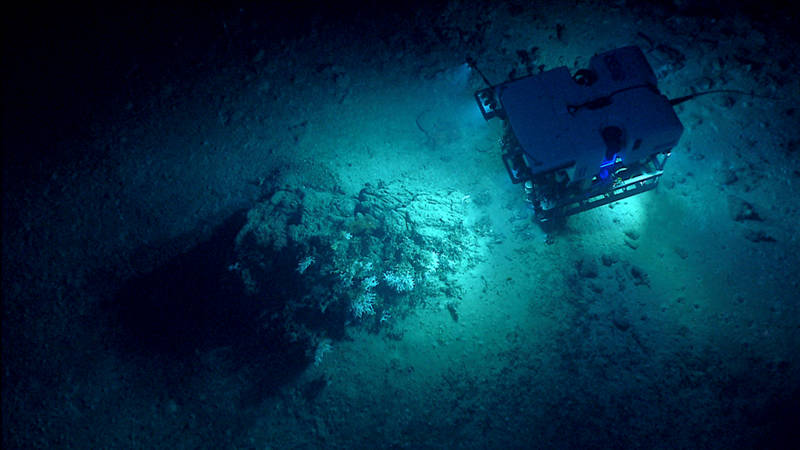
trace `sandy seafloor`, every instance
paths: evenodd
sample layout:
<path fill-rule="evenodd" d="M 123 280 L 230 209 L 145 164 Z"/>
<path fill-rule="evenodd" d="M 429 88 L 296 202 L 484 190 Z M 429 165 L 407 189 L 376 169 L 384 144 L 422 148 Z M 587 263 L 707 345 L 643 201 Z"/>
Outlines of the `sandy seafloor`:
<path fill-rule="evenodd" d="M 499 2 L 457 2 L 418 9 L 293 18 L 303 26 L 280 38 L 267 30 L 275 20 L 263 6 L 224 9 L 170 31 L 165 20 L 156 24 L 167 48 L 149 51 L 167 57 L 189 45 L 191 56 L 157 59 L 127 49 L 106 90 L 83 108 L 18 113 L 23 127 L 13 128 L 16 103 L 5 101 L 3 196 L 3 442 L 5 448 L 775 448 L 795 438 L 800 409 L 800 290 L 798 280 L 800 164 L 798 114 L 798 45 L 783 14 L 694 8 L 688 3 L 654 5 L 578 1 L 531 7 Z M 472 265 L 447 275 L 458 285 L 449 298 L 422 302 L 384 328 L 349 318 L 319 362 L 263 359 L 257 346 L 215 345 L 215 317 L 192 322 L 211 338 L 200 341 L 171 329 L 162 305 L 144 298 L 145 310 L 122 291 L 152 271 L 193 278 L 175 266 L 200 257 L 228 268 L 236 257 L 204 246 L 224 224 L 251 209 L 274 186 L 354 197 L 367 185 L 387 184 L 420 195 L 458 198 L 463 228 L 479 236 L 470 247 Z M 657 190 L 572 217 L 548 237 L 532 220 L 520 187 L 510 183 L 500 157 L 501 123 L 483 121 L 471 95 L 483 82 L 463 66 L 465 55 L 473 56 L 493 82 L 526 70 L 518 50 L 533 55 L 534 66 L 582 68 L 595 53 L 638 44 L 659 77 L 659 88 L 670 98 L 708 89 L 739 89 L 774 99 L 732 94 L 706 95 L 676 107 L 685 130 Z M 188 347 L 155 352 L 119 323 L 152 324 Z M 43 53 L 19 59 L 18 74 L 44 66 L 31 84 L 91 71 L 84 67 L 51 67 Z M 52 134 L 31 142 L 34 117 Z M 76 52 L 98 46 L 67 38 L 63 46 Z M 64 89 L 64 83 L 44 88 L 35 106 L 47 107 L 47 89 Z M 55 133 L 52 122 L 76 126 Z M 190 46 L 195 33 L 208 38 Z"/>

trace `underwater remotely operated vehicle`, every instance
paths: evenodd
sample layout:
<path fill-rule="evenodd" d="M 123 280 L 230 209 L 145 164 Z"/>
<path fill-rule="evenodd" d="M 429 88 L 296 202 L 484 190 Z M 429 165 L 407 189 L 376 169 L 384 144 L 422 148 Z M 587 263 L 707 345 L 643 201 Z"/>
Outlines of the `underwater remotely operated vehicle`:
<path fill-rule="evenodd" d="M 641 50 L 633 45 L 598 54 L 591 58 L 588 69 L 582 69 L 571 75 L 567 67 L 561 67 L 494 85 L 477 69 L 474 59 L 468 58 L 467 63 L 481 75 L 488 87 L 474 93 L 480 110 L 486 120 L 496 117 L 504 121 L 503 152 L 502 158 L 512 183 L 523 183 L 527 202 L 531 204 L 538 222 L 546 223 L 648 191 L 657 185 L 671 151 L 677 144 L 683 132 L 683 127 L 672 106 L 689 98 L 670 100 L 658 91 L 656 76 Z"/>

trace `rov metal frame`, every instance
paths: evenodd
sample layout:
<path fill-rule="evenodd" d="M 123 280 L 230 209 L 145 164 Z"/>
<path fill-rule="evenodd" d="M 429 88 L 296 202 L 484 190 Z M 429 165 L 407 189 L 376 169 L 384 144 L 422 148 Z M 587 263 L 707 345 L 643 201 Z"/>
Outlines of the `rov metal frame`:
<path fill-rule="evenodd" d="M 663 173 L 663 168 L 671 153 L 651 155 L 644 163 L 638 163 L 632 166 L 620 166 L 616 173 L 609 175 L 609 179 L 604 182 L 599 182 L 584 193 L 568 194 L 561 198 L 555 203 L 546 208 L 534 204 L 537 220 L 542 223 L 549 222 L 605 205 L 654 189 L 657 185 Z M 526 194 L 534 196 L 533 191 L 529 194 L 526 186 Z"/>

